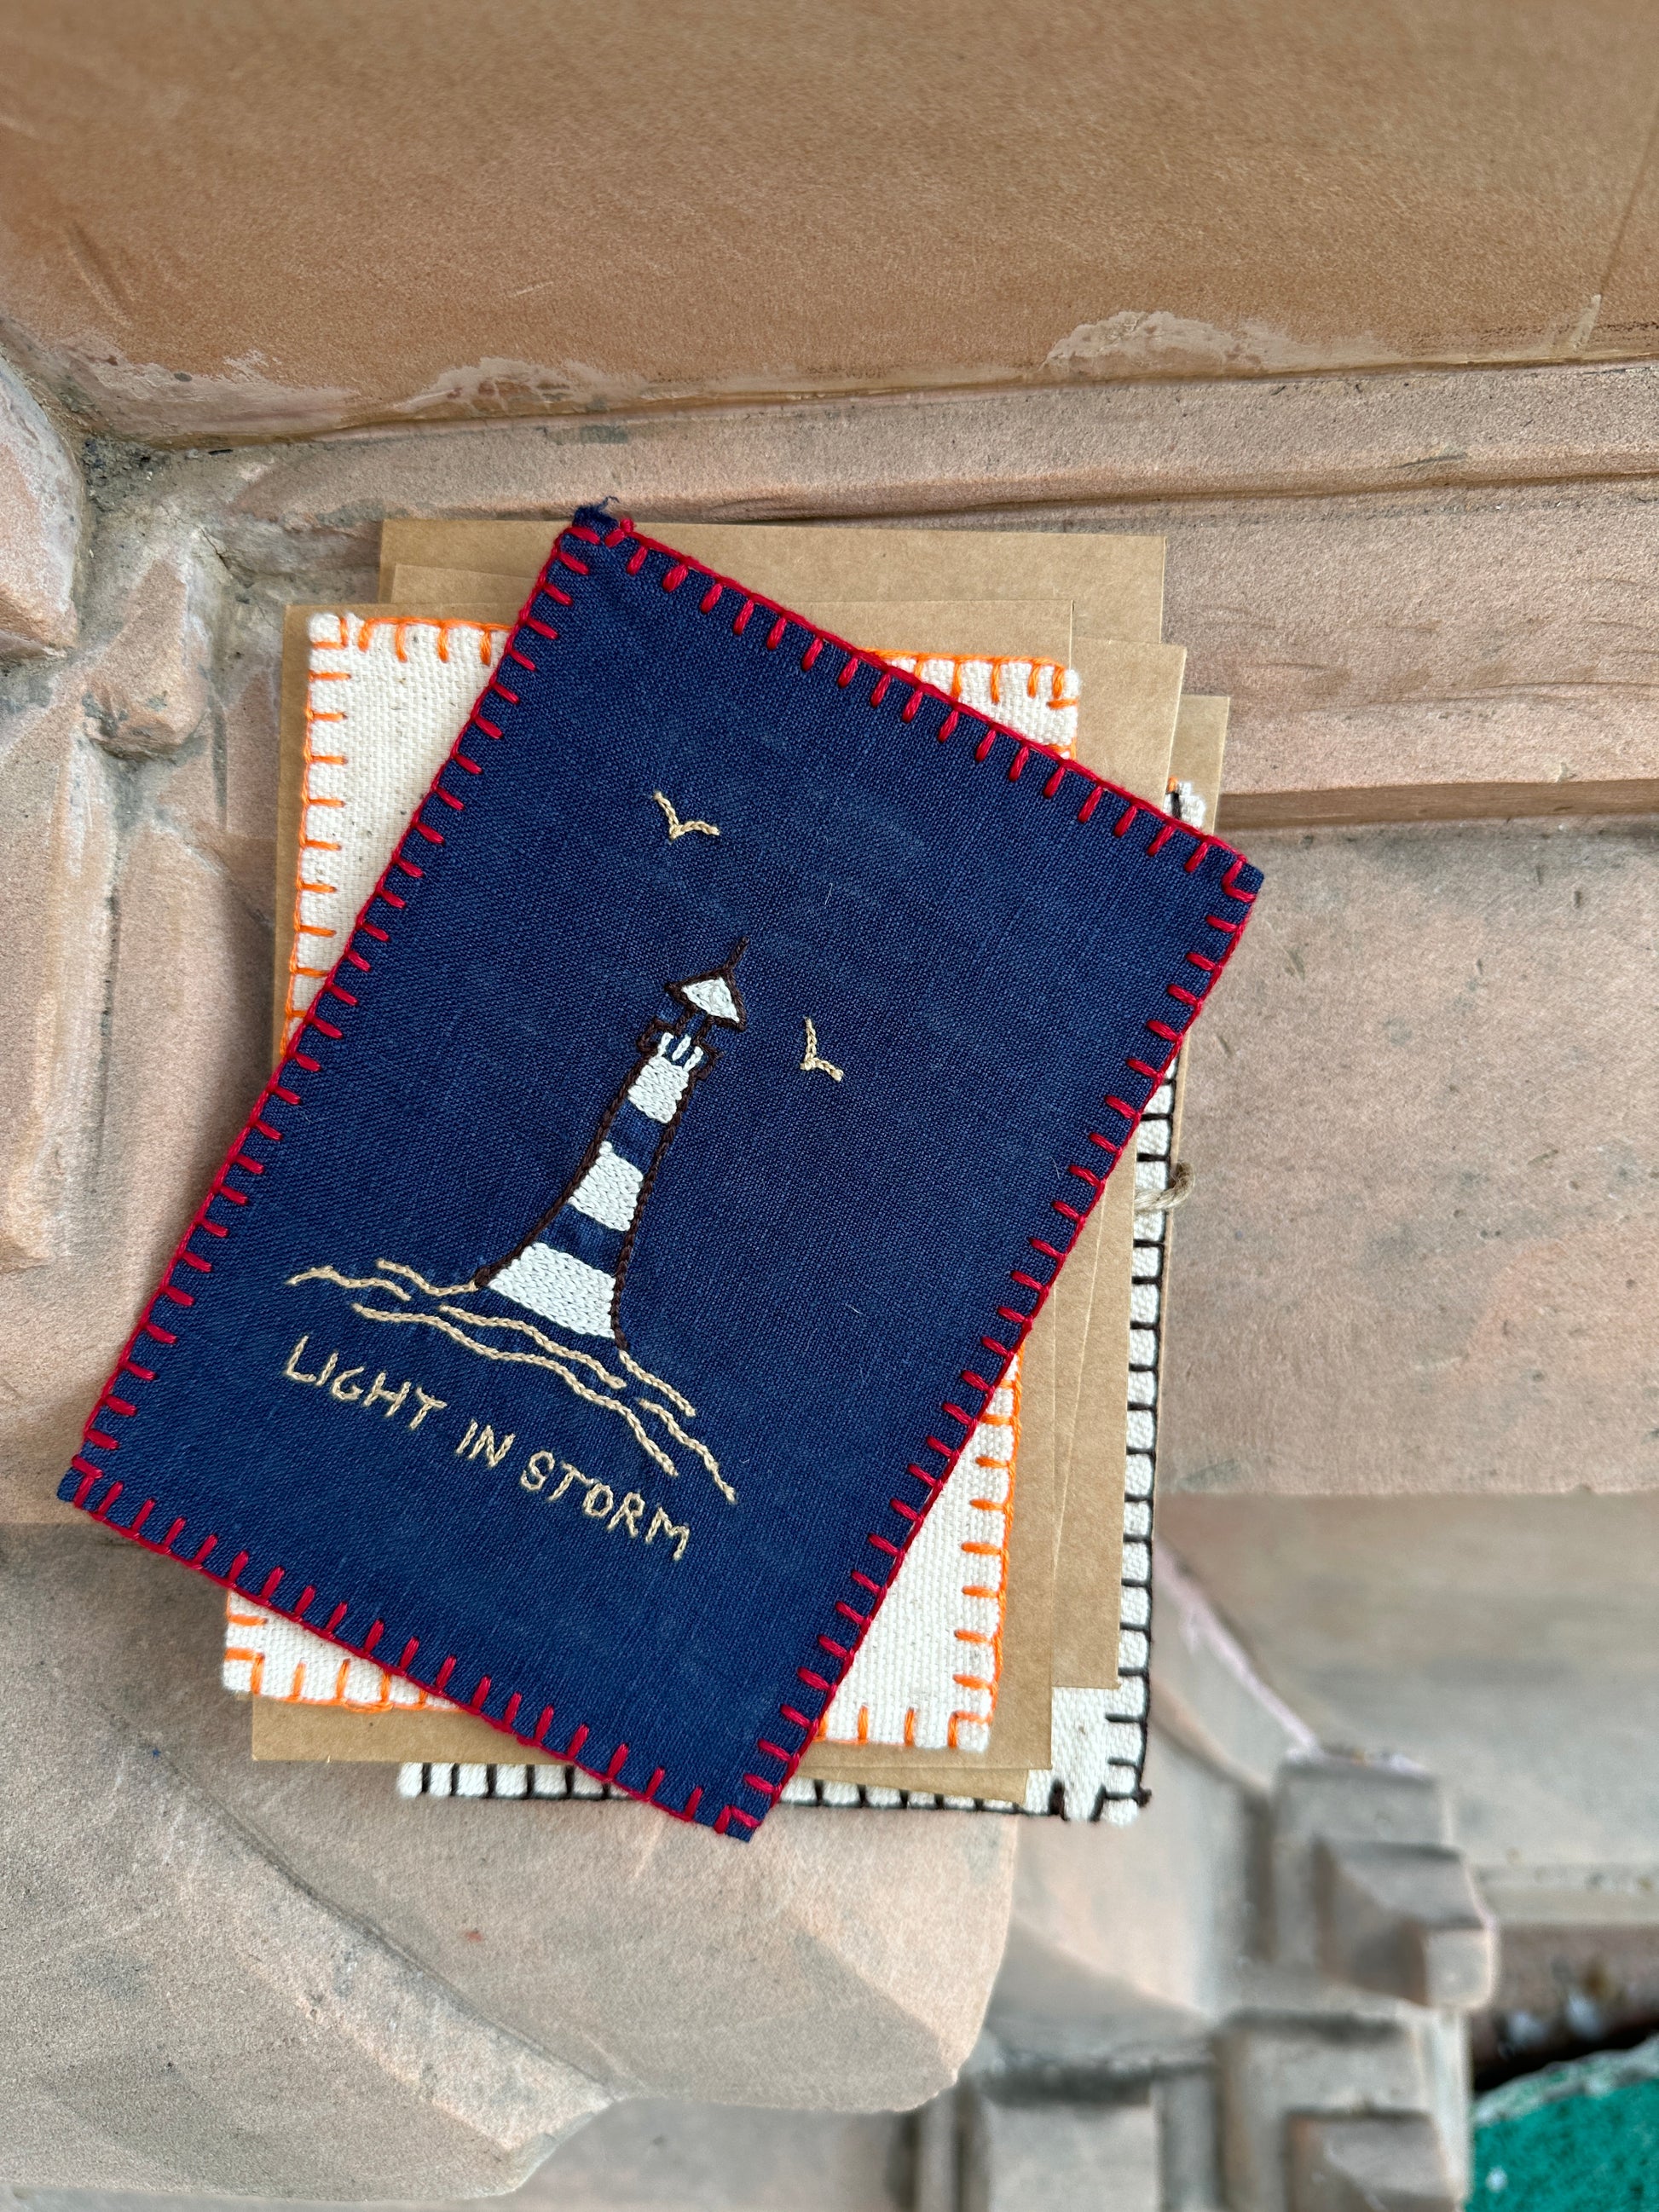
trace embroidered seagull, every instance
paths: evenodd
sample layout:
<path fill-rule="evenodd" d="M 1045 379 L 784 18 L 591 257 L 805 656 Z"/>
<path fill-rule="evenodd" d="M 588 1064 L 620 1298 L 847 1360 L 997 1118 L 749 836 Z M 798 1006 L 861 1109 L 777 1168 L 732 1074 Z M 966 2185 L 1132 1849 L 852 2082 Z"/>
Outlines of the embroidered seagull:
<path fill-rule="evenodd" d="M 719 827 L 712 823 L 701 819 L 681 820 L 670 799 L 659 789 L 653 793 L 653 799 L 662 810 L 666 819 L 669 838 L 672 842 L 687 834 L 696 832 L 717 838 L 720 834 Z"/>
<path fill-rule="evenodd" d="M 845 1070 L 820 1056 L 817 1050 L 817 1039 L 815 1025 L 811 1017 L 804 1017 L 805 1040 L 805 1052 L 800 1066 L 800 1072 L 823 1072 L 837 1083 L 843 1079 Z"/>

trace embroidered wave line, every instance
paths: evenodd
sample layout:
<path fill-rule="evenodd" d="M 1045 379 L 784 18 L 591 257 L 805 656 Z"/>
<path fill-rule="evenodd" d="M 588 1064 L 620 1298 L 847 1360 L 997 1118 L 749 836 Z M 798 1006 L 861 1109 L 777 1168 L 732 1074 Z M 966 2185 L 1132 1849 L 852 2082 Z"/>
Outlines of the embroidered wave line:
<path fill-rule="evenodd" d="M 380 1257 L 375 1263 L 376 1267 L 387 1273 L 403 1276 L 414 1283 L 429 1296 L 442 1298 L 461 1295 L 473 1291 L 476 1285 L 470 1279 L 452 1285 L 436 1285 L 432 1284 L 410 1266 Z M 302 1279 L 296 1277 L 289 1280 Z"/>
<path fill-rule="evenodd" d="M 653 1429 L 659 1425 L 677 1445 L 695 1456 L 726 1501 L 737 1504 L 737 1492 L 723 1475 L 716 1455 L 659 1401 L 636 1391 L 630 1402 L 620 1394 L 630 1392 L 629 1375 L 657 1392 L 692 1420 L 696 1410 L 690 1400 L 617 1346 L 616 1356 L 629 1373 L 625 1376 L 586 1351 L 568 1344 L 517 1316 L 487 1314 L 447 1300 L 480 1295 L 475 1284 L 435 1285 L 411 1266 L 384 1257 L 376 1261 L 377 1274 L 359 1275 L 325 1262 L 305 1267 L 287 1279 L 289 1287 L 322 1282 L 348 1291 L 383 1291 L 399 1302 L 399 1310 L 353 1298 L 352 1310 L 363 1318 L 382 1323 L 426 1326 L 480 1358 L 505 1364 L 532 1364 L 558 1378 L 575 1396 L 621 1419 L 646 1456 L 669 1476 L 678 1478 L 684 1469 Z M 412 1294 L 394 1275 L 442 1302 L 437 1313 L 407 1309 Z M 538 1346 L 534 1352 L 486 1340 L 490 1331 L 508 1331 Z"/>
<path fill-rule="evenodd" d="M 480 1356 L 506 1363 L 534 1364 L 557 1375 L 574 1394 L 587 1402 L 619 1415 L 627 1424 L 643 1450 L 670 1475 L 678 1477 L 679 1470 L 669 1455 L 647 1431 L 631 1409 L 592 1390 L 562 1363 L 541 1354 L 506 1349 L 480 1342 L 439 1316 L 385 1311 L 353 1301 L 353 1310 L 366 1318 L 380 1322 L 431 1327 Z"/>
<path fill-rule="evenodd" d="M 702 1442 L 687 1432 L 665 1408 L 649 1400 L 641 1400 L 641 1409 L 657 1416 L 675 1438 L 698 1456 L 704 1463 L 716 1486 L 731 1502 L 736 1503 L 736 1493 L 720 1475 L 718 1463 L 714 1455 Z"/>
<path fill-rule="evenodd" d="M 522 1333 L 541 1346 L 543 1350 L 559 1358 L 573 1360 L 596 1372 L 610 1388 L 621 1391 L 628 1388 L 626 1378 L 614 1374 L 592 1355 L 549 1337 L 533 1325 L 512 1316 L 488 1316 L 445 1304 L 440 1310 L 451 1318 L 479 1328 L 506 1328 Z"/>
<path fill-rule="evenodd" d="M 313 1279 L 325 1280 L 348 1290 L 384 1289 L 397 1297 L 407 1301 L 410 1296 L 408 1291 L 379 1276 L 355 1277 L 347 1276 L 326 1263 L 304 1270 L 287 1279 L 290 1287 Z"/>

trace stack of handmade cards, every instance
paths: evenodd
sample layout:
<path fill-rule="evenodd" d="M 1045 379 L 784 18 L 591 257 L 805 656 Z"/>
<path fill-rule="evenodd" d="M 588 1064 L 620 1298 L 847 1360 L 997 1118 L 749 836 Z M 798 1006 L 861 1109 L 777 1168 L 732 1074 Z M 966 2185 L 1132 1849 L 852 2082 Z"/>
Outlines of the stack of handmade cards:
<path fill-rule="evenodd" d="M 387 525 L 379 605 L 295 610 L 286 646 L 279 1070 L 125 1364 L 185 1419 L 149 1428 L 155 1493 L 122 1511 L 137 1423 L 106 1449 L 118 1377 L 69 1486 L 83 1504 L 228 1581 L 227 1685 L 253 1698 L 256 1756 L 396 1759 L 404 1789 L 526 1796 L 622 1790 L 744 1833 L 774 1801 L 976 1803 L 1125 1818 L 1136 1802 L 1145 1741 L 1148 1552 L 1176 1054 L 1249 913 L 1255 873 L 1210 836 L 1225 705 L 1180 698 L 1182 653 L 1161 643 L 1158 542 L 1056 535 L 678 526 L 669 546 L 594 514 L 547 550 L 551 525 Z M 187 1345 L 217 1331 L 258 1401 L 214 1415 Z M 157 1317 L 173 1301 L 205 1306 L 148 1370 Z"/>

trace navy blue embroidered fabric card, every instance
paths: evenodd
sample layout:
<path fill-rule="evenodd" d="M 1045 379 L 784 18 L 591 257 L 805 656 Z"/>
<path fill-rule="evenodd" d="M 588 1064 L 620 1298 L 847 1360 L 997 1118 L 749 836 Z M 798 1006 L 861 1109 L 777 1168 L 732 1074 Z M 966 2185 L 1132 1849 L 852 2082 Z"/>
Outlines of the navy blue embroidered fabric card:
<path fill-rule="evenodd" d="M 562 536 L 497 672 L 404 836 L 337 970 L 205 1199 L 92 1419 L 62 1493 L 103 1520 L 665 1808 L 740 1836 L 757 1826 L 795 1764 L 912 1536 L 1246 921 L 1259 875 L 1235 854 L 592 510 Z"/>

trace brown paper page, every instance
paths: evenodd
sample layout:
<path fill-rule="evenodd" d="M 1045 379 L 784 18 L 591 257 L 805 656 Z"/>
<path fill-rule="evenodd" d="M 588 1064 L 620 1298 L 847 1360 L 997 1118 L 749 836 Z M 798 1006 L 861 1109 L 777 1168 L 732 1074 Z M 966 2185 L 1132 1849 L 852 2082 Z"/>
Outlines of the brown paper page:
<path fill-rule="evenodd" d="M 870 652 L 1054 659 L 1070 665 L 1073 636 L 1073 611 L 1070 601 L 1050 599 L 850 599 L 808 589 L 791 597 L 792 611 Z M 520 581 L 449 568 L 425 568 L 399 564 L 392 573 L 392 598 L 401 605 L 441 604 L 463 599 L 473 609 L 488 605 L 493 621 L 512 620 L 524 602 Z"/>
<path fill-rule="evenodd" d="M 1183 696 L 1177 721 L 1170 773 L 1173 779 L 1190 783 L 1206 804 L 1205 826 L 1214 828 L 1219 804 L 1231 702 L 1227 696 Z M 1183 1086 L 1177 1085 L 1171 1129 L 1171 1164 L 1178 1159 L 1183 1099 Z M 1184 1067 L 1185 1047 L 1181 1056 Z"/>
<path fill-rule="evenodd" d="M 1133 1178 L 1115 1176 L 1096 1212 L 1102 1224 L 1100 1251 L 1124 1251 L 1120 1296 L 1118 1272 L 1100 1267 L 1074 1412 L 1071 1488 L 1063 1494 L 1056 1598 L 1055 1680 L 1063 1686 L 1110 1688 L 1115 1681 L 1121 1537 L 1122 1407 L 1127 1392 L 1129 1290 L 1127 1250 L 1133 1234 Z M 1206 825 L 1213 823 L 1219 790 L 1229 704 L 1225 699 L 1194 697 L 1182 700 L 1173 734 L 1168 779 L 1190 784 L 1205 803 Z M 1109 1532 L 1098 1524 L 1098 1500 L 1105 1494 L 1108 1453 L 1118 1497 Z M 1107 1559 L 1115 1582 L 1110 1598 L 1102 1600 L 1098 1573 Z M 1177 1085 L 1171 1158 L 1178 1156 L 1180 1091 Z"/>
<path fill-rule="evenodd" d="M 1079 634 L 1155 646 L 1162 636 L 1164 540 L 1151 537 L 1066 532 L 1006 532 L 974 529 L 653 522 L 641 517 L 639 526 L 709 566 L 783 600 L 803 591 L 848 599 L 988 599 L 1008 597 L 1088 603 L 1090 614 Z M 399 568 L 449 568 L 512 578 L 522 599 L 563 520 L 556 518 L 526 522 L 387 520 L 382 529 L 380 596 L 389 598 L 391 574 Z"/>
<path fill-rule="evenodd" d="M 1228 697 L 1187 694 L 1182 699 L 1176 722 L 1170 769 L 1172 779 L 1192 783 L 1206 805 L 1206 826 L 1210 828 L 1219 799 L 1231 703 Z"/>
<path fill-rule="evenodd" d="M 1133 1188 L 1132 1161 L 1127 1160 L 1108 1185 L 1092 1216 L 1094 1275 L 1077 1304 L 1082 1307 L 1080 1349 L 1072 1370 L 1070 1465 L 1060 1513 L 1057 1547 L 1054 1679 L 1056 1686 L 1107 1689 L 1116 1686 L 1126 1455 Z M 1086 1246 L 1073 1257 L 1072 1267 L 1092 1255 Z"/>
<path fill-rule="evenodd" d="M 252 1704 L 252 1756 L 256 1761 L 462 1764 L 550 1764 L 526 1756 L 510 1738 L 469 1714 L 407 1711 L 364 1714 L 255 1698 Z M 962 1762 L 944 1771 L 931 1789 L 943 1794 L 989 1797 L 1018 1803 L 1024 1796 L 1026 1768 L 994 1767 L 976 1759 L 969 1774 Z M 875 1786 L 923 1788 L 923 1784 L 889 1783 Z"/>
<path fill-rule="evenodd" d="M 470 1714 L 405 1709 L 362 1712 L 252 1697 L 247 1700 L 252 1709 L 252 1757 L 257 1760 L 496 1764 L 530 1763 L 530 1755 L 510 1737 Z"/>
<path fill-rule="evenodd" d="M 1056 1581 L 1053 1664 L 1056 1686 L 1109 1689 L 1117 1680 L 1133 1192 L 1133 1176 L 1119 1173 L 1110 1179 L 1048 1304 L 1056 1309 Z M 1079 752 L 1085 763 L 1158 805 L 1165 802 L 1179 704 L 1179 669 L 1143 667 L 1139 688 L 1130 692 L 1111 685 L 1117 712 L 1106 727 L 1090 716 L 1089 645 L 1079 647 L 1080 696 Z M 1103 670 L 1097 690 L 1110 684 Z"/>
<path fill-rule="evenodd" d="M 1084 764 L 1155 805 L 1164 804 L 1184 667 L 1184 650 L 1175 647 L 1158 647 L 1154 659 L 1146 648 L 1111 649 L 1084 638 L 1075 643 L 1074 660 L 1079 677 L 1078 756 Z M 1060 1309 L 1059 1323 L 1056 1498 L 1062 1512 L 1069 1488 L 1077 1416 L 1089 1322 L 1109 1214 L 1103 1198 L 1054 1293 Z M 1127 1302 L 1129 1229 L 1127 1213 L 1121 1220 L 1123 1295 Z"/>

